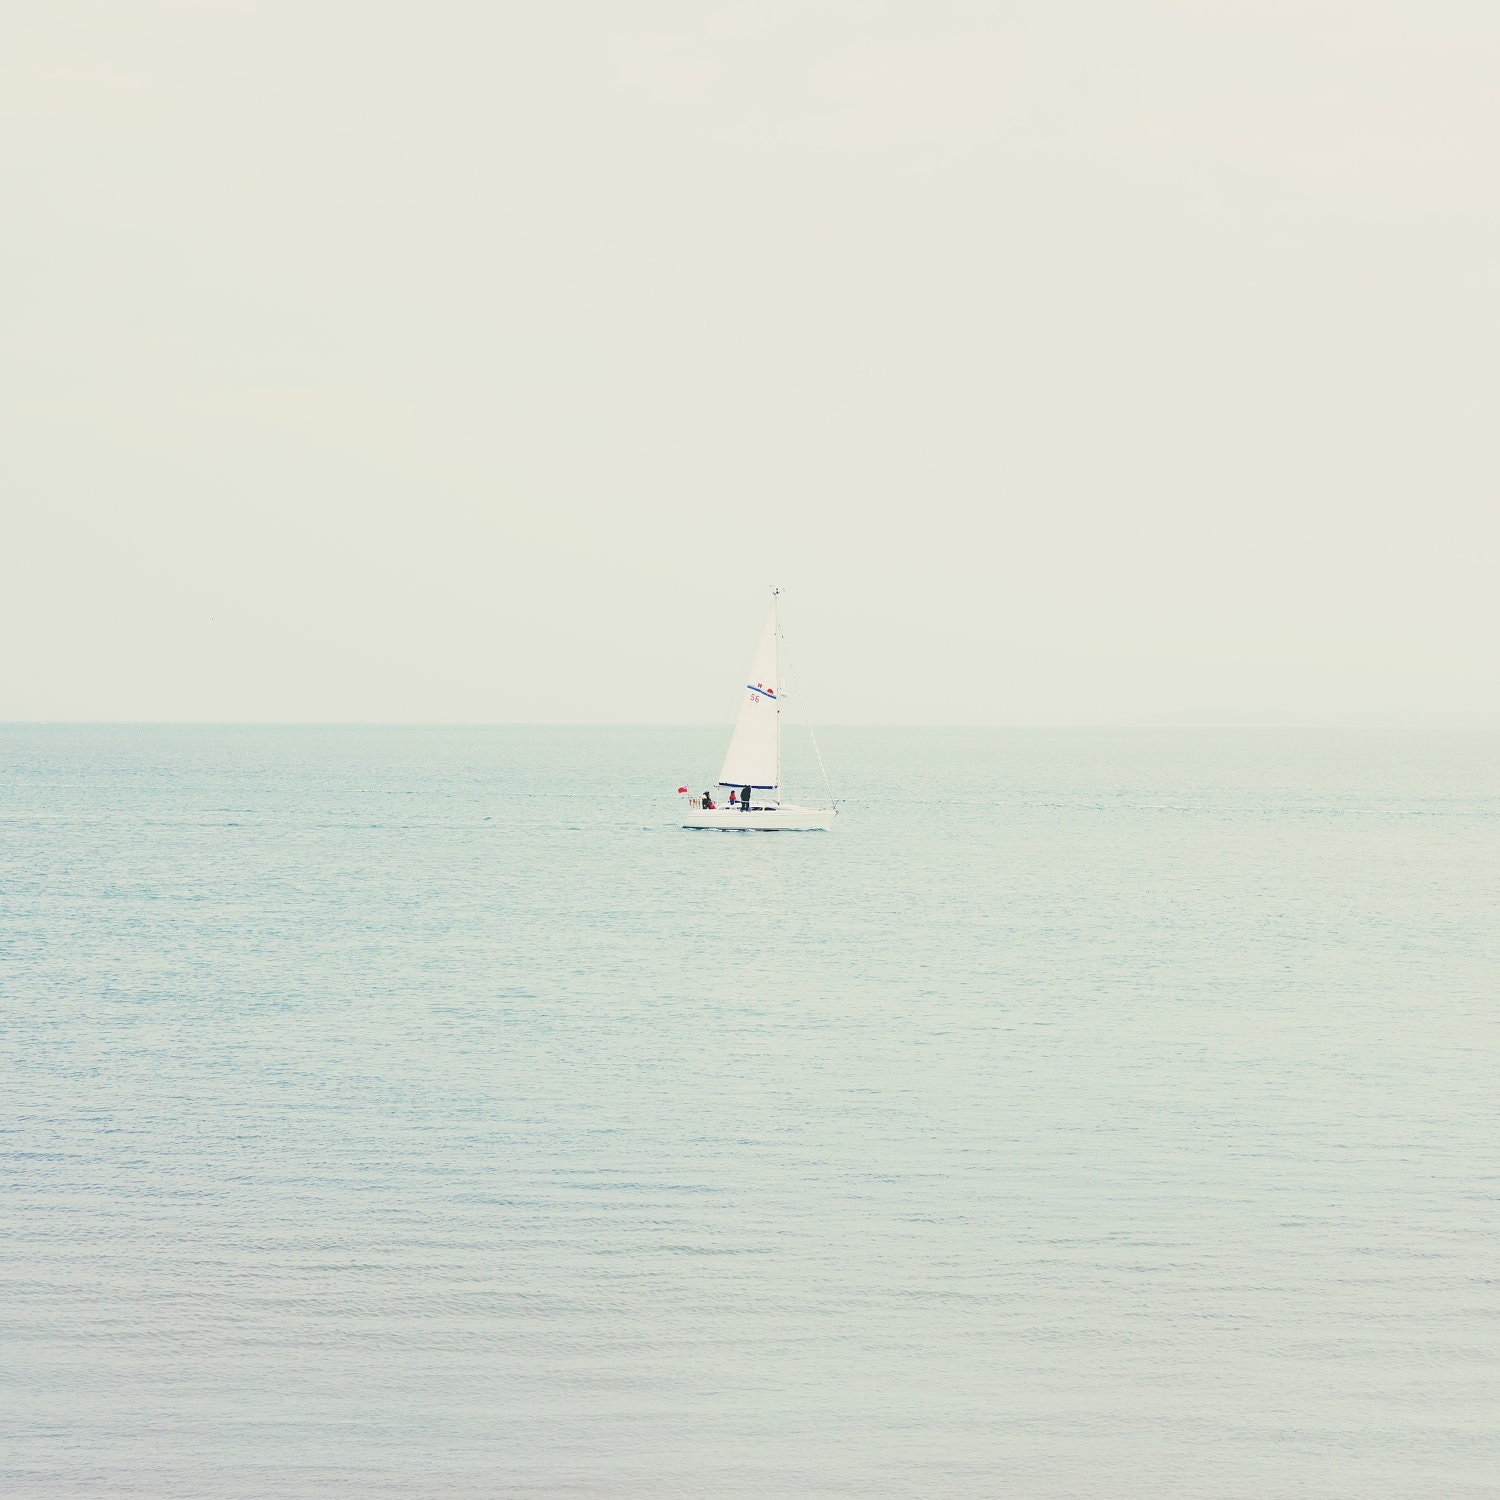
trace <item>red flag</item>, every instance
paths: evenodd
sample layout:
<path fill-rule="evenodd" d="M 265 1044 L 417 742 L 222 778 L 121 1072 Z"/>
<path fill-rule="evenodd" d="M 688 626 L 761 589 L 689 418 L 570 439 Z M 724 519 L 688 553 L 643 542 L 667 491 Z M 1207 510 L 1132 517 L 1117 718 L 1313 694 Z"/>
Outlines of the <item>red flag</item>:
<path fill-rule="evenodd" d="M 679 786 L 678 791 L 680 793 L 686 793 L 688 789 L 686 786 Z"/>

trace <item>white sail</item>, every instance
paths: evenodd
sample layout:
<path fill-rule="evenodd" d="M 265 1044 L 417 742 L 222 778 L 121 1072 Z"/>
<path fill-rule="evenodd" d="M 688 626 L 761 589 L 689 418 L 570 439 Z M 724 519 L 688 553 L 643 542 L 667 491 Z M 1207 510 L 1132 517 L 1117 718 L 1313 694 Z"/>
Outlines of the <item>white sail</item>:
<path fill-rule="evenodd" d="M 762 635 L 744 692 L 738 717 L 719 780 L 721 786 L 740 787 L 749 786 L 758 790 L 774 790 L 779 785 L 779 701 L 780 685 L 777 616 L 774 604 Z"/>

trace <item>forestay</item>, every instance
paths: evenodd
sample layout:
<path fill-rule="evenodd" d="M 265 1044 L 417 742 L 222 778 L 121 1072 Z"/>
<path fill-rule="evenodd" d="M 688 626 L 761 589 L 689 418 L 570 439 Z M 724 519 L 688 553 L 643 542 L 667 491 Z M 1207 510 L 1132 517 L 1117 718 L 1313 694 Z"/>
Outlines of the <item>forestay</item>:
<path fill-rule="evenodd" d="M 779 698 L 780 686 L 777 614 L 774 604 L 762 634 L 745 690 L 736 724 L 719 780 L 721 786 L 740 787 L 749 786 L 757 790 L 775 790 L 779 782 Z"/>

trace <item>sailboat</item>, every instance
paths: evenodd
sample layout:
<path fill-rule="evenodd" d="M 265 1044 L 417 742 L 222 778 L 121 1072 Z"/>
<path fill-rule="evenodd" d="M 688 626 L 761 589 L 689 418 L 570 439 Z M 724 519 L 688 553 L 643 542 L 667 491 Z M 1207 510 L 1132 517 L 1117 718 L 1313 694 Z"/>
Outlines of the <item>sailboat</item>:
<path fill-rule="evenodd" d="M 781 757 L 782 657 L 777 590 L 773 589 L 771 607 L 759 643 L 718 782 L 718 795 L 691 796 L 684 807 L 682 827 L 695 829 L 808 831 L 829 829 L 837 812 L 836 805 L 815 809 L 784 804 L 780 799 Z"/>

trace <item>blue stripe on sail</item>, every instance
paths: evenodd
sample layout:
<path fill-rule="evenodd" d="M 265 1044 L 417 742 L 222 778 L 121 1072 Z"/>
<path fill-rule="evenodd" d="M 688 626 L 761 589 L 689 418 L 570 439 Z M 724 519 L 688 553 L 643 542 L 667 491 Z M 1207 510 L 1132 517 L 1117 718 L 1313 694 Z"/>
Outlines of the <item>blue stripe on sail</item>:
<path fill-rule="evenodd" d="M 722 787 L 741 788 L 747 784 L 741 781 L 727 782 L 722 781 L 716 785 Z M 756 784 L 752 783 L 750 785 L 752 790 L 776 790 L 776 784 Z"/>
<path fill-rule="evenodd" d="M 747 684 L 747 688 L 753 693 L 760 693 L 775 702 L 775 693 L 757 686 Z"/>

